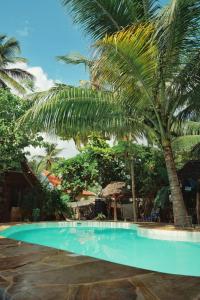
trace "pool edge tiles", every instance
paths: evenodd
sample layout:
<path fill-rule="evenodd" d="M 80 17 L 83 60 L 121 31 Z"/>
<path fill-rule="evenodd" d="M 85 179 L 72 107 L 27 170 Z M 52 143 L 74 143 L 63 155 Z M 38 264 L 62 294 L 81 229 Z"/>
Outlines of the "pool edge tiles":
<path fill-rule="evenodd" d="M 154 228 L 154 229 L 147 228 L 143 228 L 139 226 L 137 229 L 138 235 L 145 238 L 161 240 L 183 242 L 189 242 L 200 243 L 200 232 L 196 231 L 197 232 L 191 232 L 184 230 L 166 230 L 158 229 Z"/>
<path fill-rule="evenodd" d="M 142 227 L 142 224 L 137 223 L 137 224 L 129 222 L 123 222 L 103 221 L 105 222 L 99 221 L 60 221 L 56 222 L 50 222 L 28 223 L 23 223 L 14 225 L 7 228 L 1 231 L 1 236 L 8 237 L 12 234 L 19 231 L 26 230 L 44 228 L 56 227 L 60 228 L 65 227 L 86 227 L 109 228 L 114 228 L 131 229 L 137 231 L 138 236 L 150 239 L 155 239 L 160 240 L 188 242 L 200 243 L 200 231 L 196 231 L 178 230 L 173 230 L 153 228 L 148 228 Z"/>
<path fill-rule="evenodd" d="M 91 221 L 60 221 L 56 222 L 49 222 L 29 223 L 20 223 L 9 227 L 1 231 L 1 235 L 8 238 L 11 234 L 27 230 L 45 228 L 51 228 L 51 227 L 55 228 L 76 227 L 86 227 L 107 228 L 115 228 L 130 229 L 137 230 L 138 227 L 137 224 L 134 224 L 126 222 L 111 222 Z"/>

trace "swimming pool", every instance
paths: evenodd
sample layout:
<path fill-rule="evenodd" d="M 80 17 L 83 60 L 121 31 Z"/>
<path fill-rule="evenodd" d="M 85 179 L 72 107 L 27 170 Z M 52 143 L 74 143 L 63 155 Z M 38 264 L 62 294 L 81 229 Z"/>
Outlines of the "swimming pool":
<path fill-rule="evenodd" d="M 158 235 L 147 237 L 148 231 L 152 234 L 155 229 L 148 229 L 144 232 L 136 225 L 126 223 L 98 222 L 48 222 L 42 223 L 13 226 L 1 232 L 1 235 L 16 240 L 53 247 L 59 249 L 66 250 L 78 254 L 85 255 L 113 262 L 145 269 L 167 273 L 187 275 L 200 276 L 200 233 L 196 233 L 196 241 L 191 240 L 191 237 L 187 238 L 187 231 L 184 239 L 182 237 L 180 242 L 175 239 L 169 241 L 169 233 L 164 240 L 163 237 L 165 232 L 161 233 L 163 239 L 159 239 Z M 183 241 L 185 239 L 189 241 Z"/>

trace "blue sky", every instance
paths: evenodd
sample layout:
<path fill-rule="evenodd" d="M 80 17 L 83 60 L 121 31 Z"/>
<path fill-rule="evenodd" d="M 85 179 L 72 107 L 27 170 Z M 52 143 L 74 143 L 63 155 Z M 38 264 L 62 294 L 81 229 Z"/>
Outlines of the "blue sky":
<path fill-rule="evenodd" d="M 86 38 L 77 26 L 73 25 L 71 17 L 61 5 L 59 0 L 5 0 L 7 1 L 0 0 L 1 4 L 0 17 L 0 33 L 16 37 L 20 42 L 22 50 L 22 55 L 28 59 L 31 66 L 41 66 L 50 79 L 64 81 L 70 84 L 78 84 L 79 79 L 87 79 L 88 77 L 83 66 L 66 66 L 63 64 L 56 61 L 55 56 L 73 52 L 80 52 L 86 56 L 89 52 L 89 38 Z"/>

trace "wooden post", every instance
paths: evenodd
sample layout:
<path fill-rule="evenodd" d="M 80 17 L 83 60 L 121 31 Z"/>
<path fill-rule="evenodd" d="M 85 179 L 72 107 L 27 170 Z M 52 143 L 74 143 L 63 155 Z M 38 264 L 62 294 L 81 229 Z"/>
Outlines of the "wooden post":
<path fill-rule="evenodd" d="M 113 197 L 114 203 L 114 221 L 117 221 L 117 201 L 116 197 Z"/>
<path fill-rule="evenodd" d="M 135 180 L 134 165 L 134 160 L 132 156 L 131 158 L 131 181 L 132 193 L 133 209 L 133 216 L 134 222 L 137 222 L 137 208 L 136 199 L 135 184 Z"/>
<path fill-rule="evenodd" d="M 196 202 L 196 210 L 197 220 L 197 224 L 200 225 L 200 178 L 197 182 L 197 187 Z"/>

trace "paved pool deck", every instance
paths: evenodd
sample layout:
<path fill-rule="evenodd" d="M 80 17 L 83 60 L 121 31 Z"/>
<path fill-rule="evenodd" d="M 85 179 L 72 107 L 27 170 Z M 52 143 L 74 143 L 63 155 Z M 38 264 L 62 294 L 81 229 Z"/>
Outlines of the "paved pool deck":
<path fill-rule="evenodd" d="M 160 299 L 167 300 L 200 300 L 200 277 L 170 275 L 116 264 L 93 258 L 74 254 L 69 252 L 47 247 L 26 243 L 16 241 L 2 237 L 0 240 L 0 299 L 25 300 L 111 300 L 130 300 L 134 299 L 141 300 L 156 300 Z M 0 231 L 6 227 L 0 226 Z"/>

